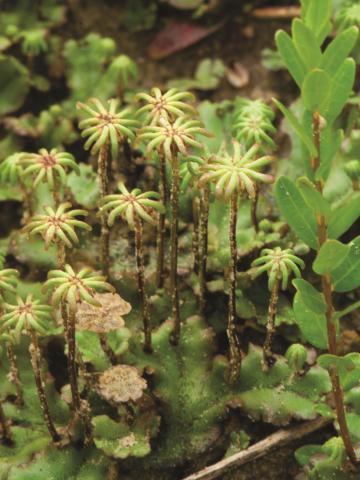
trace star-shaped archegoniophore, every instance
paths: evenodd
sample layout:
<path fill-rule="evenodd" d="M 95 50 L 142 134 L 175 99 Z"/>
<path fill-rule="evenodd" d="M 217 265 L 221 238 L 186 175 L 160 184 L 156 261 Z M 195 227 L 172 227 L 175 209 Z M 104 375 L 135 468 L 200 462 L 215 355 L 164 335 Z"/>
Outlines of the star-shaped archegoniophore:
<path fill-rule="evenodd" d="M 28 331 L 33 330 L 41 334 L 45 335 L 47 332 L 46 324 L 51 321 L 51 315 L 52 307 L 48 305 L 43 304 L 38 300 L 33 298 L 32 294 L 28 294 L 25 300 L 18 296 L 15 304 L 4 303 L 5 314 L 2 317 L 2 329 L 13 331 L 16 336 L 19 336 L 24 330 Z"/>
<path fill-rule="evenodd" d="M 291 274 L 294 274 L 297 278 L 301 277 L 300 267 L 302 270 L 305 266 L 304 262 L 298 257 L 294 253 L 292 249 L 286 249 L 284 250 L 279 247 L 273 249 L 266 248 L 261 251 L 261 256 L 252 263 L 252 266 L 258 267 L 254 276 L 255 278 L 264 272 L 267 272 L 269 278 L 268 282 L 269 290 L 272 290 L 276 281 L 281 281 L 281 287 L 283 291 L 287 288 Z"/>
<path fill-rule="evenodd" d="M 184 116 L 185 114 L 192 115 L 196 114 L 195 108 L 187 103 L 187 101 L 194 102 L 195 98 L 190 92 L 183 91 L 173 88 L 163 94 L 159 88 L 155 87 L 151 89 L 151 94 L 143 93 L 139 93 L 136 98 L 145 102 L 145 105 L 138 110 L 137 115 L 147 114 L 143 122 L 152 126 L 160 125 L 160 118 L 164 118 L 169 121 L 174 121 L 176 118 Z"/>
<path fill-rule="evenodd" d="M 81 102 L 77 102 L 77 108 L 86 112 L 88 116 L 83 120 L 79 122 L 79 127 L 82 131 L 82 136 L 87 138 L 84 146 L 85 150 L 91 149 L 91 154 L 97 154 L 105 144 L 109 144 L 113 158 L 117 157 L 119 150 L 119 144 L 126 139 L 134 140 L 135 136 L 135 130 L 139 123 L 131 117 L 131 111 L 128 107 L 118 112 L 117 108 L 119 103 L 118 99 L 112 99 L 108 101 L 108 109 L 103 105 L 101 101 L 96 98 L 90 98 L 87 105 Z"/>
<path fill-rule="evenodd" d="M 212 155 L 205 146 L 203 155 L 187 155 L 180 158 L 180 169 L 179 167 L 181 182 L 181 189 L 184 190 L 190 185 L 192 185 L 198 181 L 204 171 L 205 167 L 211 160 Z"/>
<path fill-rule="evenodd" d="M 337 27 L 340 32 L 346 28 L 353 26 L 357 26 L 360 27 L 360 6 L 358 3 L 348 2 L 343 5 L 339 10 L 335 21 Z"/>
<path fill-rule="evenodd" d="M 65 152 L 61 152 L 56 149 L 53 149 L 49 152 L 46 148 L 40 149 L 38 154 L 27 153 L 23 153 L 21 157 L 21 162 L 26 166 L 23 172 L 23 176 L 34 175 L 35 179 L 33 185 L 34 188 L 42 181 L 47 183 L 52 191 L 55 187 L 55 180 L 62 185 L 66 184 L 67 178 L 67 170 L 70 169 L 74 170 L 78 174 L 80 174 L 80 170 L 73 156 L 69 153 Z"/>
<path fill-rule="evenodd" d="M 63 243 L 66 247 L 70 248 L 79 242 L 79 239 L 74 228 L 79 228 L 90 231 L 91 230 L 91 226 L 84 222 L 77 219 L 76 216 L 87 216 L 87 211 L 78 209 L 70 210 L 71 204 L 68 202 L 62 204 L 55 210 L 48 206 L 44 207 L 46 214 L 44 215 L 37 215 L 32 218 L 25 229 L 31 235 L 40 234 L 43 236 L 45 243 L 45 248 L 47 250 L 51 243 Z"/>
<path fill-rule="evenodd" d="M 256 143 L 260 145 L 265 144 L 269 145 L 271 148 L 275 148 L 275 144 L 270 135 L 276 133 L 276 129 L 272 123 L 275 115 L 273 111 L 270 107 L 260 100 L 256 100 L 238 99 L 235 104 L 233 130 L 235 137 L 247 147 L 249 147 Z"/>
<path fill-rule="evenodd" d="M 272 175 L 262 173 L 257 170 L 267 165 L 274 159 L 270 156 L 264 156 L 257 158 L 257 154 L 260 148 L 257 144 L 246 151 L 237 140 L 232 140 L 233 152 L 229 153 L 224 143 L 218 153 L 212 156 L 210 160 L 204 167 L 204 172 L 199 181 L 200 185 L 207 183 L 215 183 L 215 194 L 219 197 L 227 201 L 235 191 L 246 191 L 248 195 L 252 200 L 256 195 L 256 186 L 257 182 L 272 183 L 274 179 Z"/>
<path fill-rule="evenodd" d="M 59 305 L 60 301 L 65 301 L 73 312 L 76 312 L 77 304 L 83 301 L 96 306 L 102 306 L 96 299 L 94 294 L 98 291 L 114 291 L 113 287 L 105 281 L 105 277 L 98 274 L 89 268 L 82 268 L 79 272 L 75 272 L 71 266 L 67 264 L 63 270 L 51 270 L 48 274 L 48 279 L 45 283 L 43 288 L 45 292 L 52 289 L 52 295 L 51 300 L 54 305 Z"/>
<path fill-rule="evenodd" d="M 160 125 L 156 126 L 145 126 L 140 132 L 138 139 L 141 140 L 150 141 L 147 145 L 147 152 L 150 152 L 154 150 L 163 150 L 165 157 L 170 160 L 173 157 L 172 150 L 173 149 L 185 155 L 187 154 L 187 147 L 189 146 L 201 149 L 203 145 L 195 139 L 195 135 L 198 134 L 208 136 L 210 135 L 199 120 L 194 120 L 183 116 L 178 118 L 173 122 L 169 122 L 165 117 L 161 117 L 159 121 Z"/>
<path fill-rule="evenodd" d="M 151 191 L 142 193 L 140 189 L 135 187 L 130 193 L 123 183 L 119 183 L 118 187 L 121 193 L 106 196 L 102 201 L 101 211 L 110 211 L 108 218 L 109 227 L 113 225 L 116 218 L 119 216 L 125 219 L 131 229 L 135 228 L 136 217 L 150 224 L 156 225 L 156 212 L 164 213 L 165 209 L 163 205 L 159 200 L 159 193 Z"/>
<path fill-rule="evenodd" d="M 1 294 L 6 291 L 13 293 L 15 293 L 19 275 L 19 272 L 15 269 L 1 269 L 0 272 L 0 297 L 1 299 Z"/>

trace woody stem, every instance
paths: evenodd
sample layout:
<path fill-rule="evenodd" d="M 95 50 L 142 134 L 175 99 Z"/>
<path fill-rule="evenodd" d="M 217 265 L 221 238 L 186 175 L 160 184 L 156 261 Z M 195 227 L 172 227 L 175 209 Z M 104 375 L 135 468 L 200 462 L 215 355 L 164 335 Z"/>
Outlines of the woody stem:
<path fill-rule="evenodd" d="M 6 348 L 7 356 L 9 361 L 11 381 L 15 385 L 16 391 L 16 405 L 21 407 L 24 403 L 23 390 L 20 378 L 19 370 L 17 366 L 15 353 L 14 348 L 11 342 L 6 343 Z"/>
<path fill-rule="evenodd" d="M 200 214 L 199 237 L 199 274 L 200 296 L 200 311 L 204 314 L 205 306 L 206 282 L 207 259 L 208 249 L 208 228 L 209 206 L 209 197 L 210 191 L 209 186 L 205 186 L 202 192 L 200 207 Z"/>
<path fill-rule="evenodd" d="M 352 463 L 357 463 L 357 459 L 356 455 L 347 424 L 343 390 L 341 385 L 338 371 L 335 368 L 330 375 L 331 379 L 337 417 L 341 436 L 348 456 Z M 330 354 L 337 355 L 337 348 L 336 329 L 333 317 L 334 310 L 332 294 L 332 283 L 330 275 L 321 275 L 321 281 L 322 291 L 326 305 L 326 316 L 328 343 L 328 350 Z M 320 116 L 318 112 L 314 112 L 312 121 L 313 137 L 314 144 L 318 154 L 311 159 L 311 165 L 315 174 L 320 165 L 321 128 L 320 123 Z M 317 215 L 318 234 L 319 248 L 328 240 L 328 229 L 326 219 L 323 215 Z M 317 181 L 316 186 L 320 194 L 323 195 L 323 185 L 321 181 Z"/>

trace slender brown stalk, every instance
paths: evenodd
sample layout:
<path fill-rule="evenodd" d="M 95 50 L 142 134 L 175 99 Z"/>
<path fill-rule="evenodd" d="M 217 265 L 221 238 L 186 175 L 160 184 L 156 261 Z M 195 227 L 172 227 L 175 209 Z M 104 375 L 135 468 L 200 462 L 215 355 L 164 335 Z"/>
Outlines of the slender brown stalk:
<path fill-rule="evenodd" d="M 144 333 L 144 351 L 148 352 L 152 352 L 152 342 L 151 325 L 149 309 L 148 299 L 145 287 L 145 271 L 144 264 L 143 241 L 143 231 L 142 222 L 136 214 L 135 219 L 135 243 L 136 257 L 137 269 L 138 289 L 140 294 L 141 300 L 142 310 L 142 314 Z"/>
<path fill-rule="evenodd" d="M 180 338 L 181 326 L 179 308 L 178 276 L 177 274 L 178 256 L 178 221 L 179 185 L 180 181 L 178 157 L 176 153 L 173 153 L 172 162 L 172 180 L 171 203 L 172 214 L 171 219 L 170 244 L 171 242 L 170 265 L 170 282 L 172 305 L 172 316 L 174 323 L 173 331 L 171 337 L 171 341 L 173 345 L 178 345 Z"/>
<path fill-rule="evenodd" d="M 108 194 L 109 189 L 108 182 L 109 164 L 108 158 L 109 146 L 107 142 L 101 147 L 99 152 L 98 161 L 98 173 L 100 185 L 100 194 L 102 198 Z M 101 216 L 101 230 L 100 253 L 100 258 L 103 274 L 108 277 L 109 271 L 109 255 L 110 233 L 107 223 L 107 218 L 105 212 Z"/>
<path fill-rule="evenodd" d="M 64 267 L 66 263 L 66 247 L 64 243 L 60 242 L 58 242 L 57 245 L 57 268 L 62 270 Z"/>
<path fill-rule="evenodd" d="M 200 207 L 199 246 L 199 276 L 200 298 L 200 310 L 203 314 L 205 309 L 206 281 L 207 262 L 208 246 L 208 229 L 209 207 L 210 207 L 209 200 L 210 189 L 207 184 L 202 191 Z"/>
<path fill-rule="evenodd" d="M 19 186 L 22 194 L 24 205 L 23 223 L 26 224 L 27 219 L 32 216 L 33 216 L 33 211 L 31 197 L 26 187 L 26 185 L 21 176 L 17 177 L 19 178 Z"/>
<path fill-rule="evenodd" d="M 230 211 L 229 240 L 230 242 L 230 259 L 229 292 L 228 315 L 227 335 L 228 337 L 230 353 L 230 362 L 229 383 L 235 383 L 239 376 L 241 368 L 241 352 L 235 328 L 236 312 L 236 283 L 237 261 L 237 246 L 236 233 L 238 204 L 238 193 L 235 189 L 231 196 Z"/>
<path fill-rule="evenodd" d="M 3 408 L 2 401 L 0 401 L 0 426 L 3 439 L 4 443 L 8 445 L 13 445 L 13 441 L 11 431 L 6 418 Z"/>
<path fill-rule="evenodd" d="M 6 347 L 7 356 L 9 361 L 10 372 L 10 376 L 11 382 L 15 385 L 16 391 L 16 402 L 15 400 L 16 405 L 20 407 L 23 406 L 24 402 L 23 394 L 23 390 L 20 378 L 19 370 L 17 366 L 16 359 L 16 355 L 13 346 L 11 342 L 7 342 Z"/>
<path fill-rule="evenodd" d="M 157 241 L 157 262 L 156 283 L 158 288 L 162 288 L 164 284 L 165 274 L 165 246 L 166 224 L 165 226 L 166 214 L 164 213 L 160 213 L 158 218 Z M 160 198 L 163 205 L 166 205 L 167 197 L 166 172 L 166 161 L 164 155 L 161 153 L 159 153 L 159 165 L 160 167 L 159 172 L 160 176 L 159 183 L 159 188 Z"/>
<path fill-rule="evenodd" d="M 109 360 L 112 365 L 116 365 L 117 364 L 117 360 L 116 356 L 114 352 L 110 346 L 106 335 L 105 333 L 100 333 L 99 335 L 100 345 L 103 351 Z"/>
<path fill-rule="evenodd" d="M 71 391 L 72 397 L 72 405 L 75 412 L 80 412 L 80 396 L 78 386 L 77 368 L 76 359 L 76 349 L 75 326 L 75 312 L 71 309 L 67 307 L 66 313 L 67 333 L 68 355 L 68 372 Z"/>
<path fill-rule="evenodd" d="M 193 227 L 192 246 L 194 261 L 193 269 L 195 274 L 199 274 L 199 268 L 201 255 L 200 248 L 200 240 L 199 242 L 200 234 L 200 221 L 201 223 L 200 215 L 201 203 L 196 196 L 193 200 L 192 210 L 193 212 Z"/>
<path fill-rule="evenodd" d="M 280 283 L 278 279 L 276 279 L 273 287 L 271 293 L 268 311 L 267 323 L 266 328 L 266 336 L 265 341 L 263 347 L 263 366 L 264 370 L 268 370 L 268 368 L 272 365 L 274 357 L 273 358 L 272 348 L 273 340 L 275 332 L 275 319 L 277 311 L 277 306 L 279 295 L 279 289 Z"/>
<path fill-rule="evenodd" d="M 31 343 L 29 347 L 30 357 L 31 355 L 31 361 L 34 372 L 35 380 L 39 398 L 41 409 L 43 413 L 44 421 L 51 437 L 53 442 L 55 443 L 59 442 L 60 436 L 57 431 L 54 424 L 51 416 L 49 407 L 46 396 L 44 383 L 41 372 L 41 367 L 40 352 L 39 348 L 37 335 L 35 331 L 30 330 Z"/>
<path fill-rule="evenodd" d="M 330 375 L 331 379 L 337 417 L 341 436 L 348 456 L 352 463 L 357 464 L 357 458 L 351 438 L 347 423 L 343 392 L 338 372 L 335 368 Z M 334 309 L 332 295 L 332 289 L 331 276 L 322 274 L 321 279 L 322 291 L 326 305 L 326 314 L 328 345 L 328 350 L 330 354 L 337 355 L 337 350 L 336 329 L 333 317 Z M 313 140 L 317 151 L 317 155 L 311 159 L 311 165 L 314 172 L 319 168 L 320 164 L 321 128 L 320 121 L 320 115 L 316 111 L 313 115 Z M 322 215 L 317 215 L 319 248 L 327 241 L 328 236 L 326 218 Z M 321 181 L 317 181 L 316 186 L 321 195 L 323 192 L 323 185 Z"/>
<path fill-rule="evenodd" d="M 257 210 L 259 195 L 258 189 L 256 187 L 256 191 L 254 199 L 251 200 L 251 218 L 252 224 L 256 233 L 260 232 L 259 231 L 259 225 L 257 217 Z"/>

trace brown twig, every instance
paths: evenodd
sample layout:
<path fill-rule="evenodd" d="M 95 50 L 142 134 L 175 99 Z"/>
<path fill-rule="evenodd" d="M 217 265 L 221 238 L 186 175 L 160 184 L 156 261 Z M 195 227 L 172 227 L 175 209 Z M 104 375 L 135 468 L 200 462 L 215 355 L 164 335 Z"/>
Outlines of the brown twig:
<path fill-rule="evenodd" d="M 116 365 L 117 364 L 117 360 L 116 356 L 114 352 L 110 346 L 107 337 L 108 336 L 104 333 L 99 333 L 99 339 L 101 348 L 112 365 Z"/>
<path fill-rule="evenodd" d="M 285 429 L 281 429 L 245 450 L 239 452 L 214 464 L 186 477 L 182 480 L 212 480 L 218 478 L 222 478 L 224 474 L 234 467 L 239 467 L 245 464 L 270 454 L 271 452 L 302 438 L 324 427 L 331 422 L 331 420 L 322 417 Z"/>
<path fill-rule="evenodd" d="M 300 7 L 296 6 L 275 6 L 273 7 L 264 7 L 255 9 L 251 11 L 250 15 L 255 18 L 262 19 L 289 19 L 300 16 L 301 11 Z"/>

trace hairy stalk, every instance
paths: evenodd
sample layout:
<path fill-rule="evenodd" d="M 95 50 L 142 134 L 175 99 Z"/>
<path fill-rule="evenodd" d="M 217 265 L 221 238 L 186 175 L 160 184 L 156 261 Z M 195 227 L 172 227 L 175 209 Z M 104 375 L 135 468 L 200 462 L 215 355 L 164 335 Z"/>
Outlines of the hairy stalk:
<path fill-rule="evenodd" d="M 16 389 L 16 400 L 15 402 L 18 407 L 24 406 L 23 390 L 22 386 L 18 367 L 16 361 L 16 355 L 12 343 L 8 342 L 6 345 L 6 349 L 7 355 L 9 361 L 10 373 L 10 378 Z"/>
<path fill-rule="evenodd" d="M 41 372 L 41 367 L 40 352 L 39 348 L 37 335 L 35 331 L 30 330 L 31 342 L 29 349 L 31 360 L 32 365 L 34 372 L 35 380 L 39 398 L 41 408 L 46 426 L 48 430 L 53 442 L 56 443 L 60 441 L 60 437 L 56 429 L 51 416 L 45 392 L 45 388 L 44 383 Z"/>
<path fill-rule="evenodd" d="M 157 241 L 157 263 L 156 282 L 158 288 L 162 288 L 164 284 L 165 272 L 165 244 L 166 224 L 165 226 L 166 214 L 164 213 L 160 213 L 158 218 Z M 159 187 L 160 199 L 164 206 L 166 204 L 167 196 L 166 173 L 166 161 L 164 155 L 161 153 L 159 153 L 159 163 L 160 167 L 159 172 L 160 176 L 159 183 Z"/>
<path fill-rule="evenodd" d="M 32 217 L 34 212 L 32 206 L 31 197 L 21 176 L 18 177 L 19 181 L 19 185 L 22 195 L 24 207 L 24 211 L 22 221 L 25 225 L 28 219 L 28 218 Z"/>
<path fill-rule="evenodd" d="M 57 245 L 57 268 L 62 270 L 64 267 L 66 263 L 66 247 L 64 243 L 62 242 L 58 242 Z"/>
<path fill-rule="evenodd" d="M 200 234 L 199 230 L 200 230 L 200 207 L 199 200 L 196 196 L 193 200 L 192 210 L 193 212 L 193 230 L 192 243 L 192 247 L 194 258 L 194 262 L 193 269 L 196 274 L 199 274 L 199 269 L 201 254 L 200 249 L 200 245 L 199 240 Z"/>
<path fill-rule="evenodd" d="M 277 310 L 277 306 L 279 295 L 279 291 L 280 283 L 278 279 L 276 279 L 273 287 L 271 293 L 268 311 L 267 323 L 266 328 L 266 336 L 265 341 L 263 345 L 263 366 L 264 370 L 268 370 L 268 369 L 272 364 L 274 360 L 273 357 L 272 348 L 273 340 L 275 332 L 275 319 Z"/>
<path fill-rule="evenodd" d="M 257 209 L 259 197 L 259 193 L 257 187 L 255 196 L 253 200 L 251 200 L 251 218 L 252 224 L 256 233 L 260 232 L 259 231 L 259 226 L 257 216 Z"/>
<path fill-rule="evenodd" d="M 99 152 L 98 161 L 98 173 L 100 185 L 100 193 L 102 199 L 107 195 L 109 191 L 108 182 L 109 165 L 108 159 L 109 145 L 107 141 L 101 148 Z M 101 229 L 100 254 L 100 258 L 103 274 L 108 277 L 109 271 L 109 246 L 110 234 L 107 222 L 106 214 L 105 213 L 101 215 Z"/>
<path fill-rule="evenodd" d="M 228 337 L 230 353 L 230 362 L 229 383 L 235 383 L 239 376 L 241 368 L 241 352 L 235 329 L 236 311 L 236 283 L 237 261 L 237 250 L 236 231 L 238 207 L 238 193 L 235 189 L 231 196 L 229 234 L 230 248 L 230 259 L 229 292 L 228 315 L 227 335 Z"/>
<path fill-rule="evenodd" d="M 80 405 L 81 401 L 78 386 L 77 368 L 76 359 L 76 349 L 75 326 L 75 313 L 71 308 L 67 308 L 66 314 L 67 332 L 68 356 L 68 369 L 69 379 L 72 397 L 72 405 L 75 412 L 80 412 Z"/>
<path fill-rule="evenodd" d="M 202 193 L 200 207 L 200 214 L 199 237 L 199 276 L 200 298 L 200 310 L 203 315 L 205 308 L 206 282 L 207 261 L 208 247 L 208 228 L 209 206 L 210 208 L 209 199 L 210 189 L 208 185 L 203 188 Z"/>
<path fill-rule="evenodd" d="M 107 335 L 104 333 L 99 333 L 100 346 L 112 365 L 116 365 L 117 363 L 117 359 L 115 354 L 108 342 Z"/>
<path fill-rule="evenodd" d="M 143 241 L 143 231 L 142 222 L 136 214 L 135 219 L 135 243 L 136 257 L 137 269 L 138 289 L 140 294 L 141 300 L 142 310 L 142 314 L 144 333 L 145 340 L 144 341 L 144 351 L 148 352 L 152 352 L 152 344 L 151 325 L 148 300 L 147 294 L 145 288 L 145 271 L 144 264 Z"/>
<path fill-rule="evenodd" d="M 54 181 L 54 188 L 52 191 L 53 200 L 55 208 L 57 208 L 59 205 L 61 201 L 59 189 L 60 188 L 58 183 L 55 179 Z"/>
<path fill-rule="evenodd" d="M 178 277 L 177 273 L 178 257 L 178 220 L 179 184 L 180 182 L 178 156 L 174 152 L 171 160 L 172 170 L 172 180 L 171 203 L 172 214 L 171 217 L 171 224 L 170 241 L 171 245 L 170 272 L 170 282 L 172 305 L 172 316 L 174 323 L 174 328 L 171 337 L 171 341 L 174 345 L 178 345 L 180 339 L 181 323 L 180 321 L 179 306 Z"/>
<path fill-rule="evenodd" d="M 0 425 L 2 436 L 4 443 L 10 446 L 13 445 L 13 441 L 11 431 L 9 426 L 4 412 L 3 407 L 2 401 L 0 401 Z"/>
<path fill-rule="evenodd" d="M 357 464 L 357 459 L 356 454 L 352 442 L 346 419 L 346 415 L 344 401 L 344 396 L 338 372 L 335 368 L 330 375 L 331 379 L 337 417 L 341 436 L 348 456 L 352 463 Z M 322 275 L 321 278 L 322 291 L 326 305 L 326 314 L 328 345 L 328 350 L 330 354 L 337 355 L 336 327 L 333 318 L 334 309 L 332 295 L 332 285 L 330 275 Z M 320 115 L 316 111 L 313 115 L 313 140 L 318 154 L 311 160 L 311 165 L 314 172 L 320 167 L 320 154 L 321 136 Z M 326 218 L 322 215 L 317 215 L 319 248 L 327 241 L 328 236 Z M 317 181 L 316 186 L 320 194 L 323 194 L 323 185 L 321 181 Z"/>

